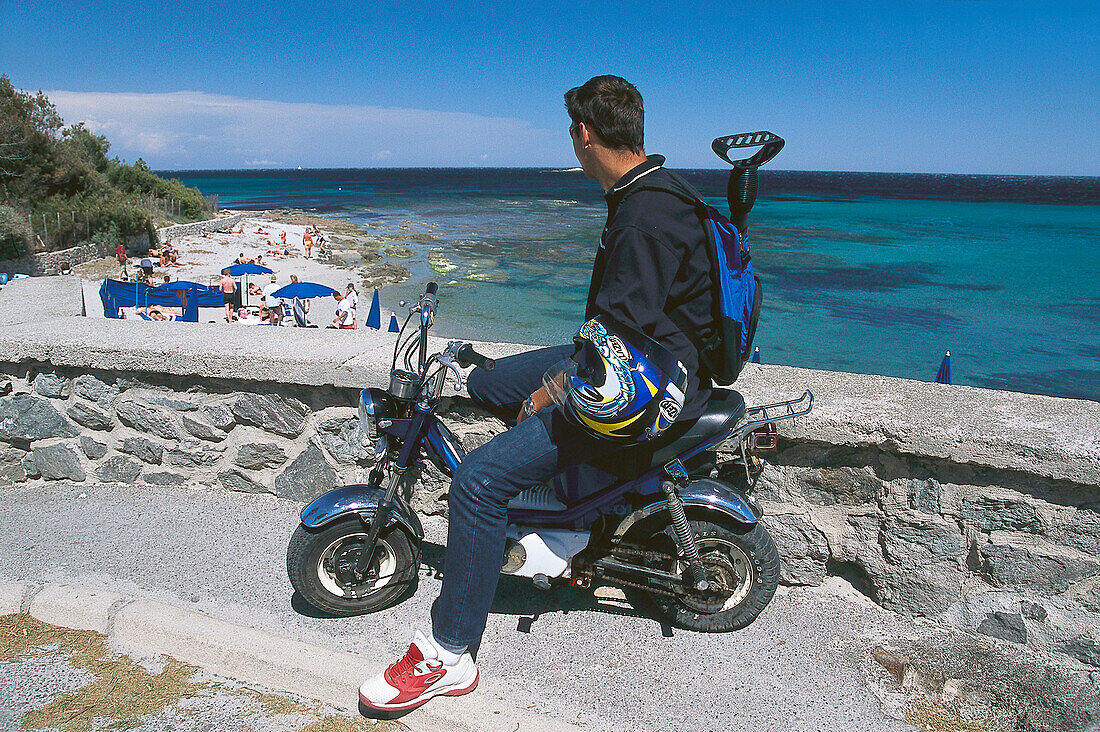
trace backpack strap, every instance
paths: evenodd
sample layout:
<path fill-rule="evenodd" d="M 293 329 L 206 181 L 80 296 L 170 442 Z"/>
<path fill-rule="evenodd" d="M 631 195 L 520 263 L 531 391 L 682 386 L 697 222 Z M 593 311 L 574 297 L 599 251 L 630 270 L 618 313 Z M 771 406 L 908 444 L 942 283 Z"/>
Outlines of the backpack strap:
<path fill-rule="evenodd" d="M 659 179 L 653 180 L 648 176 L 627 191 L 623 198 L 639 191 L 647 190 L 667 193 L 675 196 L 694 207 L 708 246 L 708 258 L 711 262 L 711 282 L 713 301 L 712 310 L 718 307 L 716 287 L 718 282 L 717 263 L 711 250 L 717 244 L 712 241 L 713 233 L 710 228 L 707 207 L 698 191 L 680 176 L 666 168 L 665 171 L 670 175 L 671 181 Z M 690 324 L 675 312 L 665 313 L 687 338 L 699 355 L 700 370 L 710 373 L 703 355 L 714 346 L 703 341 Z"/>

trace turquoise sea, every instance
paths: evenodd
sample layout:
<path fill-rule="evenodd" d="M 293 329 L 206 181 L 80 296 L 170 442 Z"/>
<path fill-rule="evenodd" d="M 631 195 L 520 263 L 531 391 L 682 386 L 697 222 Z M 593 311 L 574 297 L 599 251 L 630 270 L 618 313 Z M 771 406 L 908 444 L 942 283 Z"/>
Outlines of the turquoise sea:
<path fill-rule="evenodd" d="M 756 340 L 763 362 L 933 380 L 945 351 L 951 350 L 953 382 L 1100 401 L 1100 178 L 783 172 L 764 169 L 760 174 L 760 195 L 748 226 L 755 265 L 764 285 L 764 310 Z M 256 209 L 296 207 L 400 232 L 393 243 L 410 246 L 417 256 L 401 260 L 414 274 L 407 283 L 382 290 L 384 311 L 419 292 L 428 280 L 439 280 L 441 307 L 436 329 L 443 334 L 543 344 L 567 341 L 581 321 L 594 252 L 606 213 L 600 189 L 576 171 L 496 169 L 366 169 L 290 171 L 194 171 L 170 173 L 207 193 L 219 193 L 222 207 Z M 713 204 L 724 210 L 726 171 L 682 171 Z M 443 276 L 429 267 L 428 255 L 433 250 L 455 266 Z"/>

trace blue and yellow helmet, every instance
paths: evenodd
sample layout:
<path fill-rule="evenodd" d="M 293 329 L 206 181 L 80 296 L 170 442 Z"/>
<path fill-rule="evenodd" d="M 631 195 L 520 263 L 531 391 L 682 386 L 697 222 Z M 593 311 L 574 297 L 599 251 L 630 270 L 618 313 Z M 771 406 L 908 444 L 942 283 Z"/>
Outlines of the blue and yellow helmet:
<path fill-rule="evenodd" d="M 576 369 L 564 374 L 564 412 L 573 423 L 599 437 L 618 442 L 634 444 L 652 440 L 673 424 L 683 408 L 688 377 L 684 366 L 655 341 L 644 334 L 615 322 L 607 316 L 601 315 L 583 324 L 574 340 L 580 346 Z"/>

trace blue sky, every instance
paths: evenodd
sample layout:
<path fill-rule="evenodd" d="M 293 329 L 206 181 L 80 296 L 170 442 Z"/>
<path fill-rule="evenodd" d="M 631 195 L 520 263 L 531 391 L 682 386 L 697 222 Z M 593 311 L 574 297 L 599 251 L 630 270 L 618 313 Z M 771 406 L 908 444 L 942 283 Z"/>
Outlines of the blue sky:
<path fill-rule="evenodd" d="M 17 30 L 0 40 L 0 68 L 18 88 L 47 91 L 68 122 L 83 121 L 112 140 L 112 152 L 130 161 L 141 155 L 155 168 L 423 166 L 574 166 L 561 93 L 597 73 L 616 73 L 634 81 L 646 100 L 646 151 L 664 153 L 673 167 L 721 167 L 708 145 L 718 135 L 766 128 L 786 138 L 788 145 L 772 166 L 781 169 L 1100 175 L 1100 77 L 1100 2 L 1024 3 L 959 0 L 952 2 L 842 3 L 543 3 L 291 2 L 49 3 L 0 0 L 0 26 Z"/>

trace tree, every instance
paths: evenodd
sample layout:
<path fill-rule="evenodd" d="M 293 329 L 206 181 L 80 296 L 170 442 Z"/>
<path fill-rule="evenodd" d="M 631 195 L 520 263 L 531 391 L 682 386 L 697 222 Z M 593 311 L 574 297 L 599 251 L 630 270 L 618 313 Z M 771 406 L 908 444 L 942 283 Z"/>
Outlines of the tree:
<path fill-rule="evenodd" d="M 148 198 L 173 198 L 181 214 L 194 220 L 208 213 L 209 206 L 197 189 L 185 187 L 179 180 L 166 180 L 152 172 L 140 157 L 132 166 L 107 156 L 111 145 L 104 136 L 95 134 L 80 123 L 66 126 L 55 108 L 43 92 L 35 94 L 16 89 L 6 75 L 0 77 L 0 204 L 5 205 L 0 218 L 0 259 L 27 248 L 38 235 L 53 249 L 112 230 L 126 236 L 148 232 L 155 238 L 151 213 L 145 202 Z"/>

